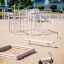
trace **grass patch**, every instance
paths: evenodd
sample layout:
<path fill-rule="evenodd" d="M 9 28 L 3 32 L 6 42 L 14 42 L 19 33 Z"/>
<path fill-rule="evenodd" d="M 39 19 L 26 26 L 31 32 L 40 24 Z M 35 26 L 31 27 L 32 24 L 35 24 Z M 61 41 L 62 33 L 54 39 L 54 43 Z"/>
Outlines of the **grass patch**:
<path fill-rule="evenodd" d="M 64 13 L 54 12 L 45 12 L 48 14 L 62 14 Z"/>
<path fill-rule="evenodd" d="M 0 17 L 2 17 L 2 15 L 4 15 L 1 11 L 0 13 Z"/>

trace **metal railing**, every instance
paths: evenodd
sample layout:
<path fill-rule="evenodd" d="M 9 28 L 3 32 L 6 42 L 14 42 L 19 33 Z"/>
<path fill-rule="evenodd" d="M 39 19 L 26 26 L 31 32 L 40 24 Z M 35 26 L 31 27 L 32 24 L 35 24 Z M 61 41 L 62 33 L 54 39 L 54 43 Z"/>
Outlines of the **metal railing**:
<path fill-rule="evenodd" d="M 53 14 L 43 13 L 42 16 L 48 19 L 64 19 L 64 13 L 62 14 L 63 13 L 59 14 L 61 13 L 57 14 Z"/>

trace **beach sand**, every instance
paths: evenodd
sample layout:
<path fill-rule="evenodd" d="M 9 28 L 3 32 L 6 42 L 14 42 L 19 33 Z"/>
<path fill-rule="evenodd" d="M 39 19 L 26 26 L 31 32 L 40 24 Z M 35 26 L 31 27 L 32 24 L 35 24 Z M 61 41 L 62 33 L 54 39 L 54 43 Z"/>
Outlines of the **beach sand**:
<path fill-rule="evenodd" d="M 5 19 L 1 20 L 0 21 L 0 47 L 10 44 L 18 45 L 23 46 L 31 47 L 35 48 L 36 52 L 36 53 L 26 57 L 24 59 L 18 60 L 17 60 L 13 58 L 2 56 L 0 56 L 0 64 L 38 64 L 39 59 L 42 57 L 48 56 L 48 53 L 51 52 L 53 57 L 54 62 L 52 63 L 55 64 L 64 64 L 64 19 L 48 19 L 52 22 L 47 22 L 49 23 L 45 22 L 43 23 L 42 21 L 42 29 L 50 29 L 56 32 L 58 32 L 58 39 L 56 35 L 57 34 L 44 35 L 38 36 L 34 36 L 31 38 L 35 38 L 45 40 L 49 40 L 54 41 L 54 44 L 51 44 L 51 46 L 55 46 L 59 48 L 57 48 L 45 47 L 33 45 L 29 45 L 29 44 L 30 43 L 23 38 L 28 38 L 26 37 L 30 38 L 31 36 L 20 33 L 13 33 L 9 32 L 9 24 L 8 20 L 3 20 Z M 40 42 L 35 42 L 38 43 Z"/>

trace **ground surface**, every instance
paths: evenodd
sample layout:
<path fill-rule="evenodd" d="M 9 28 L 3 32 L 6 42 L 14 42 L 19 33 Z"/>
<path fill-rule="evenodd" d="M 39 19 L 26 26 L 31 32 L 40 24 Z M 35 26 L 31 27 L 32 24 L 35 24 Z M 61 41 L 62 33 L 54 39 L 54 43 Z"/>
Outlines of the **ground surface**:
<path fill-rule="evenodd" d="M 42 28 L 45 29 L 50 29 L 55 31 L 59 33 L 58 39 L 55 34 L 47 35 L 42 35 L 37 37 L 36 35 L 35 38 L 41 39 L 44 40 L 50 40 L 54 41 L 54 44 L 51 46 L 56 46 L 59 48 L 54 48 L 48 47 L 50 48 L 46 47 L 39 46 L 33 45 L 29 45 L 29 42 L 24 39 L 25 38 L 29 37 L 30 39 L 30 37 L 31 36 L 20 33 L 10 33 L 9 30 L 9 24 L 8 20 L 0 20 L 0 47 L 6 45 L 11 44 L 23 46 L 28 46 L 26 47 L 30 46 L 28 47 L 34 47 L 37 52 L 37 53 L 31 55 L 21 60 L 17 60 L 7 57 L 1 57 L 0 55 L 0 64 L 38 64 L 38 62 L 41 57 L 48 56 L 49 50 L 51 52 L 54 60 L 54 63 L 52 64 L 64 64 L 64 19 L 50 19 L 51 23 L 45 23 L 47 22 L 42 23 Z M 35 37 L 34 36 L 32 37 L 33 38 Z M 39 43 L 38 41 L 37 43 Z"/>

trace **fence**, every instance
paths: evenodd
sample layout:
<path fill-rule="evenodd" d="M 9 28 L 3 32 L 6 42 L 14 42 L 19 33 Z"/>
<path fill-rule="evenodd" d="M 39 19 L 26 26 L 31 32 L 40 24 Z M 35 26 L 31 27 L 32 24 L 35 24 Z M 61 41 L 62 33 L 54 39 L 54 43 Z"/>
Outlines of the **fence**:
<path fill-rule="evenodd" d="M 42 11 L 42 15 L 44 18 L 51 19 L 64 19 L 64 13 L 55 13 L 57 14 L 53 13 L 55 14 L 51 13 L 43 13 Z M 5 19 L 7 18 L 7 12 L 4 11 L 6 10 L 2 10 L 2 18 Z M 29 10 L 23 10 L 21 11 L 23 14 L 26 13 L 27 11 L 31 11 Z M 18 12 L 17 10 L 16 12 Z"/>
<path fill-rule="evenodd" d="M 56 12 L 56 14 L 44 13 L 43 12 L 42 16 L 48 19 L 64 19 L 64 12 L 63 14 L 61 13 L 62 14 L 58 13 L 58 15 Z"/>

